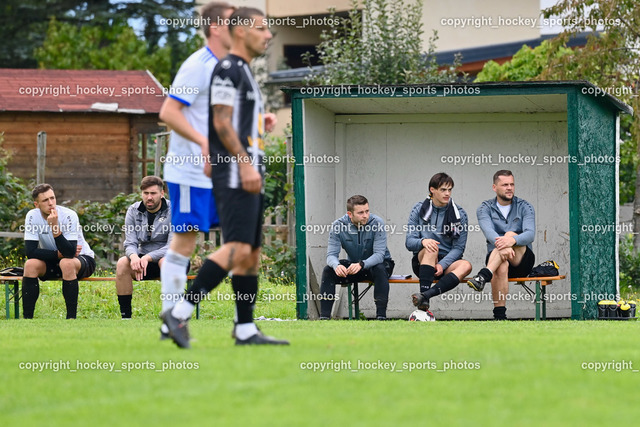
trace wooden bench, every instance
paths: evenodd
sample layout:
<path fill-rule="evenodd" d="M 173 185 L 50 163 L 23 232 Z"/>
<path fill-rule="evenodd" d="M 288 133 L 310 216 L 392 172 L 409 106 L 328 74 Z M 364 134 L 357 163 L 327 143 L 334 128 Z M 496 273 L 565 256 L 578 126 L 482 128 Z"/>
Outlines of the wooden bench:
<path fill-rule="evenodd" d="M 512 283 L 516 283 L 522 286 L 531 296 L 535 295 L 536 321 L 542 320 L 546 320 L 546 286 L 550 285 L 555 281 L 565 279 L 566 275 L 557 275 L 559 276 L 537 277 L 509 278 L 508 281 Z M 373 285 L 370 281 L 365 281 L 361 282 L 357 282 L 342 284 L 343 287 L 348 287 L 348 296 L 349 320 L 355 319 L 352 312 L 352 304 L 355 311 L 355 318 L 357 319 L 359 315 L 359 302 Z M 407 279 L 390 279 L 388 284 L 419 284 L 419 280 L 414 278 Z M 526 282 L 536 282 L 535 292 L 525 285 Z M 358 283 L 367 283 L 368 287 L 360 293 L 358 287 Z M 459 283 L 466 283 L 471 278 L 463 278 Z"/>
<path fill-rule="evenodd" d="M 6 319 L 11 319 L 10 315 L 11 299 L 14 303 L 14 318 L 19 319 L 20 300 L 21 296 L 19 291 L 20 284 L 22 280 L 23 276 L 0 276 L 0 283 L 5 285 L 5 303 Z M 79 280 L 79 282 L 103 282 L 101 281 L 115 282 L 116 278 L 114 277 L 88 277 Z M 196 276 L 190 274 L 187 278 L 187 288 L 189 287 Z M 199 303 L 196 306 L 196 319 L 199 319 Z M 55 279 L 50 281 L 59 281 L 62 279 Z"/>

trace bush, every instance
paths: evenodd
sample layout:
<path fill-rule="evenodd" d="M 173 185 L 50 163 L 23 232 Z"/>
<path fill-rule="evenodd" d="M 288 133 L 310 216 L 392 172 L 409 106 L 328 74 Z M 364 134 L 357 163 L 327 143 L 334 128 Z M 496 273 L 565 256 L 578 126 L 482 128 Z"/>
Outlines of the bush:
<path fill-rule="evenodd" d="M 295 247 L 289 246 L 286 242 L 276 239 L 274 230 L 268 230 L 266 233 L 270 234 L 273 238 L 270 245 L 263 245 L 262 250 L 263 258 L 261 264 L 261 273 L 269 280 L 274 283 L 289 285 L 295 283 L 296 271 L 296 254 Z"/>
<path fill-rule="evenodd" d="M 639 297 L 640 289 L 640 254 L 634 251 L 633 244 L 633 234 L 628 234 L 620 241 L 619 250 L 620 278 L 620 294 L 623 299 L 631 299 Z"/>
<path fill-rule="evenodd" d="M 28 211 L 33 208 L 33 204 L 30 195 L 33 183 L 25 181 L 15 176 L 7 170 L 7 164 L 10 158 L 10 154 L 1 147 L 4 140 L 4 135 L 0 132 L 0 200 L 4 201 L 0 205 L 0 231 L 9 232 L 20 232 L 21 228 L 24 224 L 24 220 Z M 24 240 L 20 238 L 0 238 L 0 252 L 3 264 L 12 264 L 4 266 L 18 266 L 24 264 Z"/>

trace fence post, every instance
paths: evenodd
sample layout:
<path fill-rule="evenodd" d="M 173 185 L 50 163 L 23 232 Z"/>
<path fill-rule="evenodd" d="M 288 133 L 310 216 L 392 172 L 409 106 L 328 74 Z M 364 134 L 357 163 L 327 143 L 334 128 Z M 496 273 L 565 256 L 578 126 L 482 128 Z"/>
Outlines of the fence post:
<path fill-rule="evenodd" d="M 40 131 L 37 135 L 37 184 L 44 183 L 45 179 L 46 153 L 46 143 L 47 135 L 45 131 Z"/>

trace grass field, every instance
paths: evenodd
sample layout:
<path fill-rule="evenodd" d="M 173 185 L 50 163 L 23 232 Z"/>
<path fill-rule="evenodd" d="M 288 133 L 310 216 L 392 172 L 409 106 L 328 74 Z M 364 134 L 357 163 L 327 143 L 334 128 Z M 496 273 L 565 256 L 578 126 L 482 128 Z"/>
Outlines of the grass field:
<path fill-rule="evenodd" d="M 528 322 L 504 322 L 444 321 L 425 323 L 401 321 L 263 321 L 258 323 L 266 333 L 291 340 L 291 347 L 235 347 L 230 337 L 232 302 L 211 300 L 203 306 L 204 318 L 191 321 L 192 350 L 181 350 L 169 342 L 159 342 L 158 323 L 153 313 L 140 312 L 131 320 L 119 320 L 113 312 L 113 290 L 96 285 L 82 290 L 80 319 L 69 321 L 57 318 L 59 309 L 49 309 L 48 302 L 62 304 L 57 283 L 42 291 L 35 320 L 0 320 L 0 337 L 2 344 L 0 418 L 2 425 L 186 425 L 192 421 L 210 425 L 325 426 L 334 424 L 371 426 L 394 425 L 589 425 L 636 424 L 640 411 L 638 404 L 640 353 L 638 322 L 570 321 Z M 292 302 L 263 296 L 255 314 L 292 319 L 295 313 Z M 148 286 L 134 293 L 134 306 L 143 307 L 157 296 L 157 286 Z M 264 295 L 292 294 L 293 287 L 264 287 Z M 102 318 L 86 314 L 100 305 L 93 300 L 103 300 Z"/>

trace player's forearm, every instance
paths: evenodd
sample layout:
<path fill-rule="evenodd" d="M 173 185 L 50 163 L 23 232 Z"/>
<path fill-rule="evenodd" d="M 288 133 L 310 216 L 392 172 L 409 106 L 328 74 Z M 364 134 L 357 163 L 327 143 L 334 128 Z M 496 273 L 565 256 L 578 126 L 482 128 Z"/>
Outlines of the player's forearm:
<path fill-rule="evenodd" d="M 197 131 L 193 127 L 188 121 L 182 112 L 182 110 L 179 106 L 177 101 L 168 98 L 163 105 L 160 112 L 160 119 L 169 125 L 170 128 L 183 137 L 203 147 L 208 147 L 208 138 Z"/>
<path fill-rule="evenodd" d="M 227 151 L 232 155 L 238 158 L 239 161 L 248 160 L 248 154 L 240 141 L 237 134 L 232 125 L 230 111 L 221 110 L 223 111 L 216 110 L 214 117 L 214 127 L 220 140 Z"/>
<path fill-rule="evenodd" d="M 58 260 L 58 255 L 57 251 L 38 248 L 38 241 L 25 240 L 25 255 L 30 259 L 39 259 L 44 261 L 51 260 Z"/>
<path fill-rule="evenodd" d="M 57 237 L 56 236 L 55 240 L 58 250 L 62 255 L 63 257 L 68 258 L 72 258 L 75 256 L 77 245 L 77 241 L 70 241 L 66 239 L 63 235 L 61 235 Z"/>

